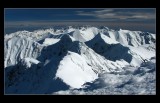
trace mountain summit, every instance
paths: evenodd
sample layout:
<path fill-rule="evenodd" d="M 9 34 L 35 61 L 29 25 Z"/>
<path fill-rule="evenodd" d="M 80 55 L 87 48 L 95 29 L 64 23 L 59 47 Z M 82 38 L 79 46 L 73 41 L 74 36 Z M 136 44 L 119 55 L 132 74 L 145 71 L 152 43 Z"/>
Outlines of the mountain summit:
<path fill-rule="evenodd" d="M 64 29 L 55 29 L 37 30 L 32 32 L 26 31 L 18 31 L 14 33 L 4 35 L 4 50 L 5 86 L 5 94 L 62 94 L 66 94 L 69 90 L 70 94 L 78 89 L 80 91 L 75 94 L 81 94 L 79 93 L 88 94 L 93 93 L 93 90 L 97 91 L 97 94 L 100 94 L 102 90 L 106 90 L 108 94 L 113 94 L 109 91 L 113 91 L 113 93 L 122 94 L 128 93 L 139 94 L 155 94 L 155 83 L 155 54 L 156 50 L 155 46 L 156 42 L 156 35 L 148 32 L 137 31 L 123 30 L 122 29 L 118 30 L 109 29 L 108 27 L 80 27 L 76 28 L 72 27 L 69 27 Z M 130 92 L 125 89 L 130 88 L 131 90 Z M 151 89 L 147 92 L 146 88 Z M 137 91 L 134 89 L 137 85 Z M 119 87 L 119 92 L 112 90 L 118 90 Z M 152 84 L 149 80 L 153 80 Z M 147 81 L 146 78 L 150 78 Z M 87 89 L 88 93 L 85 93 Z M 148 85 L 149 87 L 145 87 Z M 143 84 L 139 83 L 142 82 Z"/>

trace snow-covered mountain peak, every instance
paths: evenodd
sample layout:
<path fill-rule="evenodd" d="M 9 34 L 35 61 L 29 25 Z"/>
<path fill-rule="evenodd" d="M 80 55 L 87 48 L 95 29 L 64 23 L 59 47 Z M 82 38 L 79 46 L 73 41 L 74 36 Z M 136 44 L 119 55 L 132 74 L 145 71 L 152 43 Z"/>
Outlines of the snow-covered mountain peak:
<path fill-rule="evenodd" d="M 73 33 L 72 35 L 74 39 L 75 37 L 75 40 L 79 41 L 84 42 L 86 41 L 84 37 L 83 36 L 83 35 L 80 31 L 79 29 L 76 29 Z"/>
<path fill-rule="evenodd" d="M 4 45 L 4 54 L 5 52 L 4 59 L 5 67 L 17 64 L 18 62 L 19 61 L 24 58 L 27 57 L 31 57 L 36 58 L 39 54 L 40 56 L 40 52 L 43 47 L 43 46 L 35 41 L 32 40 L 28 38 L 17 36 L 15 36 L 9 39 L 5 40 Z"/>
<path fill-rule="evenodd" d="M 141 45 L 155 43 L 155 34 L 138 31 L 123 30 L 121 29 L 117 31 L 108 31 L 108 35 L 110 38 L 115 40 L 119 42 L 123 45 L 125 46 L 129 45 L 132 46 L 137 47 Z"/>
<path fill-rule="evenodd" d="M 144 74 L 137 74 L 145 70 L 146 76 L 147 74 L 155 71 L 154 66 L 156 46 L 155 47 L 156 39 L 156 35 L 148 32 L 137 31 L 123 30 L 116 30 L 110 29 L 104 26 L 100 27 L 85 26 L 77 27 L 71 26 L 69 27 L 64 27 L 36 30 L 32 32 L 28 31 L 19 31 L 14 33 L 8 34 L 4 36 L 4 52 L 5 76 L 5 93 L 20 93 L 47 94 L 71 88 L 72 90 L 82 88 L 80 89 L 88 88 L 88 83 L 93 84 L 101 79 L 101 74 L 108 78 L 103 82 L 110 84 L 106 86 L 112 85 L 119 89 L 122 85 L 117 84 L 120 82 L 125 83 L 125 79 L 121 79 L 125 75 L 129 75 L 130 72 L 132 76 Z M 116 79 L 118 78 L 119 81 L 113 81 Z M 147 68 L 151 68 L 150 70 Z"/>

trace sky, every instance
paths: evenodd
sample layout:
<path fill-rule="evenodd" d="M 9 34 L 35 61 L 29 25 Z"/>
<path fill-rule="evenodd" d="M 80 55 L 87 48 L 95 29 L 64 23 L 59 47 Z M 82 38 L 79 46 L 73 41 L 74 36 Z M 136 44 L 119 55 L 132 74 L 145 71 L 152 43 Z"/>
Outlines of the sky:
<path fill-rule="evenodd" d="M 151 32 L 155 33 L 156 23 L 156 9 L 152 8 L 101 8 L 53 8 L 49 8 L 29 9 L 19 8 L 15 9 L 9 8 L 5 8 L 4 11 L 5 20 L 4 22 L 5 30 L 6 32 L 10 32 L 22 29 L 26 29 L 31 28 L 29 29 L 40 28 L 51 28 L 58 25 L 59 26 L 64 25 L 68 26 L 75 25 L 82 25 L 101 26 L 106 26 L 112 29 L 117 29 L 119 28 L 133 30 L 138 30 Z"/>

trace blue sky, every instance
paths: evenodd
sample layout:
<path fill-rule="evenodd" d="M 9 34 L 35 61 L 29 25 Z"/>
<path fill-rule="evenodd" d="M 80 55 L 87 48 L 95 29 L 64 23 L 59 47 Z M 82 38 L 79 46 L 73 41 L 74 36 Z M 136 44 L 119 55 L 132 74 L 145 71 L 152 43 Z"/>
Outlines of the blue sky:
<path fill-rule="evenodd" d="M 91 19 L 95 17 L 87 16 L 82 16 L 78 15 L 78 11 L 82 10 L 84 11 L 88 11 L 86 12 L 94 11 L 91 9 L 6 9 L 5 16 L 6 14 L 6 21 L 40 21 L 38 20 L 43 21 L 51 21 L 49 20 L 55 21 L 72 20 L 80 20 Z"/>
<path fill-rule="evenodd" d="M 94 8 L 90 9 L 80 8 L 79 9 L 73 8 L 67 9 L 69 8 L 58 8 L 50 9 L 52 8 L 44 9 L 23 9 L 17 8 L 19 9 L 6 8 L 5 11 L 5 28 L 15 28 L 21 26 L 26 27 L 27 29 L 28 26 L 33 27 L 50 26 L 67 24 L 70 25 L 96 25 L 94 26 L 98 25 L 107 26 L 112 28 L 119 27 L 129 29 L 135 28 L 140 29 L 142 28 L 147 31 L 149 29 L 153 29 L 148 31 L 154 31 L 155 27 L 156 13 L 154 8 L 143 8 L 145 9 L 139 8 L 134 9 L 130 8 L 120 8 L 122 9 L 114 8 L 102 8 L 98 9 Z"/>

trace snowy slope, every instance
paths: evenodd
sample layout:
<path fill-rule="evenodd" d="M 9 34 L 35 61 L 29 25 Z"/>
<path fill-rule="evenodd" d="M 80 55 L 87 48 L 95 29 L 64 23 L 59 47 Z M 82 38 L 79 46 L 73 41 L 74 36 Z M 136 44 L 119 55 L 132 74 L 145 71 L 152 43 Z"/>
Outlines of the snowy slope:
<path fill-rule="evenodd" d="M 93 87 L 90 86 L 89 88 L 87 83 L 91 83 L 94 87 L 96 82 L 102 78 L 106 85 L 111 85 L 111 87 L 106 87 L 98 89 L 98 93 L 102 90 L 108 90 L 108 94 L 118 85 L 120 89 L 121 91 L 116 91 L 112 93 L 123 93 L 130 94 L 130 91 L 123 91 L 123 86 L 119 86 L 128 81 L 132 84 L 124 88 L 135 89 L 135 86 L 140 86 L 141 81 L 146 85 L 143 86 L 149 85 L 152 87 L 154 87 L 154 83 L 150 83 L 150 81 L 143 82 L 148 78 L 154 81 L 155 80 L 154 76 L 155 72 L 154 65 L 156 48 L 155 46 L 156 38 L 156 34 L 146 32 L 125 30 L 113 30 L 106 27 L 77 27 L 75 28 L 71 26 L 64 28 L 58 29 L 54 29 L 36 30 L 32 32 L 26 31 L 20 31 L 13 33 L 4 35 L 4 49 L 5 87 L 5 93 L 18 94 L 49 94 L 63 90 L 69 90 L 69 92 L 76 89 L 83 88 L 88 89 Z M 135 92 L 136 90 L 131 91 L 134 93 L 142 94 L 145 93 L 149 93 L 143 88 L 138 88 L 140 92 Z M 136 76 L 132 78 L 138 82 L 129 81 L 130 74 Z M 138 73 L 146 73 L 144 77 L 141 78 L 141 75 Z M 87 92 L 83 91 L 84 94 L 89 94 L 94 92 Z M 150 91 L 154 93 L 154 88 Z M 153 69 L 153 72 L 149 72 L 149 71 Z M 138 85 L 134 85 L 135 82 Z M 147 62 L 147 64 L 143 63 Z M 152 76 L 151 78 L 148 76 Z"/>
<path fill-rule="evenodd" d="M 88 41 L 95 37 L 95 34 L 96 36 L 99 32 L 100 31 L 96 28 L 94 27 L 90 27 L 85 30 L 81 29 L 83 30 L 80 30 L 80 32 L 85 39 L 87 41 Z"/>
<path fill-rule="evenodd" d="M 121 29 L 117 31 L 113 30 L 107 31 L 110 38 L 111 38 L 119 42 L 123 45 L 128 45 L 136 47 L 141 45 L 155 43 L 155 41 L 156 35 L 151 33 L 138 31 L 134 31 L 124 30 Z"/>
<path fill-rule="evenodd" d="M 148 61 L 149 62 L 143 63 L 142 62 L 141 67 L 136 68 L 132 67 L 125 67 L 126 71 L 121 72 L 117 73 L 105 73 L 101 74 L 99 78 L 91 84 L 88 85 L 88 88 L 83 89 L 81 90 L 75 89 L 63 90 L 56 92 L 52 93 L 54 94 L 57 94 L 62 95 L 60 94 L 67 95 L 75 95 L 73 94 L 82 95 L 155 95 L 156 93 L 156 73 L 155 58 L 153 58 Z"/>
<path fill-rule="evenodd" d="M 63 34 L 72 33 L 69 35 L 72 35 L 76 40 L 76 38 L 81 41 L 84 42 L 84 41 L 88 41 L 92 39 L 99 33 L 101 33 L 109 37 L 114 40 L 119 42 L 123 45 L 128 45 L 136 47 L 142 45 L 146 44 L 150 44 L 155 43 L 156 35 L 148 32 L 137 31 L 123 30 L 122 29 L 118 30 L 113 30 L 106 27 L 96 28 L 98 27 L 84 27 L 74 28 L 71 26 L 70 26 L 66 28 L 56 29 L 51 29 L 40 30 L 36 30 L 32 32 L 26 31 L 18 31 L 14 33 L 8 34 L 5 35 L 5 38 L 13 38 L 11 37 L 16 36 L 25 37 L 31 39 L 35 41 L 38 41 L 47 38 L 55 38 L 59 39 L 61 38 Z"/>
<path fill-rule="evenodd" d="M 96 74 L 88 64 L 87 66 L 87 64 L 84 58 L 83 58 L 79 55 L 77 53 L 71 52 L 67 52 L 70 54 L 63 58 L 64 59 L 60 62 L 59 69 L 57 71 L 56 76 L 62 79 L 63 81 L 69 85 L 74 88 L 81 88 L 81 87 L 84 83 L 93 81 L 94 80 L 99 77 Z M 78 59 L 78 61 L 74 61 L 77 59 Z"/>
<path fill-rule="evenodd" d="M 91 40 L 85 43 L 96 52 L 101 55 L 105 57 L 106 59 L 113 60 L 113 61 L 122 59 L 124 60 L 133 66 L 138 66 L 146 59 L 150 59 L 150 58 L 155 56 L 155 49 L 153 45 L 153 50 L 151 51 L 147 49 L 142 46 L 137 47 L 126 45 L 128 46 L 125 46 L 119 42 L 115 41 L 115 40 L 108 37 L 103 34 L 99 34 L 97 35 Z"/>
<path fill-rule="evenodd" d="M 118 72 L 123 70 L 122 68 L 129 64 L 126 62 L 122 60 L 118 60 L 114 62 L 107 60 L 96 53 L 91 49 L 87 47 L 84 43 L 74 41 L 73 45 L 69 48 L 69 51 L 65 57 L 61 61 L 56 74 L 58 78 L 59 77 L 61 79 L 67 84 L 74 88 L 81 88 L 83 84 L 87 82 L 91 82 L 97 78 L 99 73 L 108 72 Z M 71 78 L 74 77 L 76 78 Z M 71 51 L 73 52 L 70 52 Z"/>
<path fill-rule="evenodd" d="M 84 37 L 83 37 L 81 32 L 79 30 L 75 30 L 72 35 L 73 35 L 73 39 L 74 38 L 78 41 L 85 42 L 86 41 Z"/>
<path fill-rule="evenodd" d="M 50 45 L 57 43 L 60 39 L 48 38 L 46 38 L 43 43 L 43 45 L 47 45 L 45 46 Z"/>
<path fill-rule="evenodd" d="M 50 75 L 55 75 L 68 85 L 73 88 L 82 88 L 84 83 L 89 82 L 91 82 L 98 78 L 98 74 L 106 71 L 107 72 L 118 72 L 122 70 L 122 68 L 129 64 L 123 61 L 124 60 L 114 62 L 107 60 L 96 53 L 91 49 L 86 46 L 84 42 L 75 41 L 75 39 L 68 35 L 64 35 L 59 42 L 56 43 L 47 47 L 43 47 L 40 52 L 40 55 L 34 59 L 28 57 L 24 59 L 20 60 L 21 61 L 17 63 L 19 64 L 21 68 L 21 63 L 23 68 L 31 68 L 27 70 L 29 71 L 24 71 L 24 75 L 25 73 L 26 75 L 30 72 L 36 72 L 36 69 L 34 65 L 32 67 L 32 64 L 37 64 L 40 62 L 44 63 L 42 65 L 41 63 L 42 68 L 47 68 L 46 72 L 50 73 L 54 73 Z M 31 87 L 24 93 L 28 93 L 33 87 Z M 34 85 L 33 81 L 35 81 L 35 80 L 30 79 L 29 81 Z M 57 72 L 52 72 L 54 68 L 55 71 L 57 68 Z M 26 81 L 21 81 L 22 85 L 24 82 L 24 85 Z M 42 86 L 42 88 L 46 88 L 46 84 L 45 86 Z M 77 78 L 71 80 L 72 77 Z M 16 86 L 18 88 L 21 84 L 20 84 Z M 40 74 L 43 74 L 42 71 L 40 71 Z M 21 91 L 17 92 L 21 94 Z M 46 82 L 49 81 L 47 78 Z M 15 67 L 14 69 L 17 71 Z M 15 78 L 19 78 L 17 77 L 15 76 Z M 21 78 L 17 79 L 19 80 L 20 79 L 21 80 Z M 49 82 L 53 82 L 55 81 L 51 81 Z M 35 92 L 33 91 L 33 93 L 37 93 Z M 11 90 L 6 90 L 9 91 Z"/>
<path fill-rule="evenodd" d="M 64 45 L 63 47 L 69 50 L 66 51 L 71 51 L 66 54 L 68 55 L 64 57 L 63 60 L 61 60 L 60 64 L 58 68 L 59 68 L 56 75 L 66 83 L 72 87 L 75 88 L 81 88 L 82 85 L 87 82 L 90 82 L 96 79 L 99 73 L 105 72 L 103 71 L 110 72 L 114 71 L 116 72 L 121 71 L 123 67 L 124 67 L 129 64 L 123 61 L 118 61 L 114 62 L 107 60 L 96 53 L 91 49 L 86 46 L 85 43 L 77 41 L 74 41 L 72 40 L 73 43 L 69 43 L 66 48 Z M 71 39 L 72 38 L 68 35 L 64 35 L 66 36 L 61 39 L 62 42 L 63 40 L 70 41 Z M 70 79 L 73 77 L 75 77 L 75 79 Z"/>
<path fill-rule="evenodd" d="M 30 57 L 35 58 L 39 56 L 40 54 L 40 52 L 43 47 L 43 45 L 42 47 L 39 43 L 35 42 L 34 41 L 24 37 L 14 36 L 13 37 L 9 39 L 7 37 L 7 39 L 4 43 L 4 54 L 5 52 L 4 59 L 4 65 L 5 67 L 10 66 L 17 64 L 17 62 L 21 59 L 25 58 L 26 57 Z"/>

